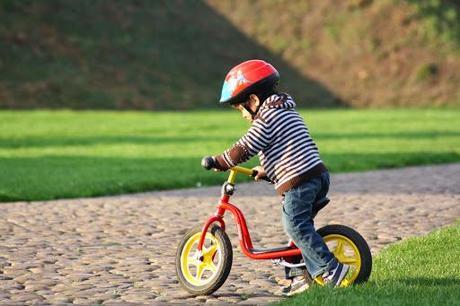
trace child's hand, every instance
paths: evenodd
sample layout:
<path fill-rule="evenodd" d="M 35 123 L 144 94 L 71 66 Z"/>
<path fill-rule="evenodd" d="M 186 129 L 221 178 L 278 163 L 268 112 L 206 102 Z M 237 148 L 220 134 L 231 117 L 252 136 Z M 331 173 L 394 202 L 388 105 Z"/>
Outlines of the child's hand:
<path fill-rule="evenodd" d="M 257 175 L 253 178 L 257 181 L 260 179 L 261 179 L 266 176 L 266 173 L 263 167 L 261 166 L 257 166 L 251 169 L 257 171 Z"/>
<path fill-rule="evenodd" d="M 217 163 L 216 161 L 216 157 L 215 156 L 211 156 L 213 160 L 213 164 L 212 167 L 215 172 L 221 172 L 225 170 L 222 170 L 216 167 Z"/>

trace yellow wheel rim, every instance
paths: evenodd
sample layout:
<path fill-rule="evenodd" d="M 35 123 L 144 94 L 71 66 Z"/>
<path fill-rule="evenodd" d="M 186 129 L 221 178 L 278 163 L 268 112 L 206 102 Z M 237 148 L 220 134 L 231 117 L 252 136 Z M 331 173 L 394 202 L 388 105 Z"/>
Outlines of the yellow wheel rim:
<path fill-rule="evenodd" d="M 206 237 L 203 246 L 201 255 L 200 257 L 197 248 L 201 235 L 201 233 L 197 233 L 192 236 L 189 239 L 186 243 L 181 253 L 181 270 L 184 277 L 192 286 L 202 286 L 211 282 L 221 267 L 222 263 L 222 258 L 220 245 L 216 237 L 210 233 L 206 233 Z"/>
<path fill-rule="evenodd" d="M 357 278 L 361 268 L 361 257 L 358 249 L 354 243 L 348 238 L 342 235 L 336 234 L 332 234 L 324 237 L 323 238 L 329 249 L 332 252 L 339 262 L 349 265 L 350 269 L 345 279 L 341 283 L 340 287 L 346 287 L 351 285 Z M 323 278 L 319 275 L 315 280 L 319 285 L 324 285 Z"/>

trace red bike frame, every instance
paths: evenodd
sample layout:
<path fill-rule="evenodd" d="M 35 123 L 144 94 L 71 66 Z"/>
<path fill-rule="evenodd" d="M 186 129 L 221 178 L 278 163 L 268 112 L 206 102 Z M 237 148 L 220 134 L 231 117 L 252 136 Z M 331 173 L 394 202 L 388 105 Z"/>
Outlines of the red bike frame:
<path fill-rule="evenodd" d="M 250 258 L 263 260 L 264 259 L 277 259 L 297 256 L 301 256 L 301 251 L 292 243 L 288 246 L 270 249 L 257 250 L 253 246 L 243 213 L 234 205 L 229 202 L 230 196 L 223 194 L 217 207 L 217 210 L 214 216 L 210 217 L 206 222 L 202 230 L 202 234 L 197 249 L 201 251 L 207 231 L 210 225 L 215 222 L 218 222 L 223 230 L 225 230 L 225 223 L 223 219 L 224 214 L 228 209 L 232 214 L 237 226 L 241 249 L 244 254 Z"/>

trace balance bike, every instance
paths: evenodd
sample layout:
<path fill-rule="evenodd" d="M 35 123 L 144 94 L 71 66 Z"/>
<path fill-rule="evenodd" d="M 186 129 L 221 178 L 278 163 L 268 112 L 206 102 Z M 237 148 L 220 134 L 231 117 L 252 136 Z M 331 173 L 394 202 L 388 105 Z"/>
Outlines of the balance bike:
<path fill-rule="evenodd" d="M 254 249 L 243 213 L 233 204 L 229 201 L 235 190 L 236 177 L 238 173 L 256 177 L 257 171 L 237 166 L 230 169 L 229 177 L 222 187 L 222 194 L 215 214 L 206 221 L 203 227 L 199 226 L 192 229 L 183 237 L 178 246 L 176 254 L 176 274 L 181 285 L 192 295 L 209 295 L 221 287 L 230 273 L 233 257 L 232 245 L 225 231 L 224 213 L 229 210 L 234 218 L 237 227 L 241 250 L 249 258 L 259 260 L 272 260 L 275 265 L 283 266 L 289 268 L 305 268 L 300 251 L 291 240 L 288 245 L 269 249 Z M 372 258 L 368 244 L 358 232 L 349 227 L 342 225 L 327 225 L 317 230 L 339 262 L 350 265 L 350 270 L 340 287 L 344 287 L 367 281 L 370 275 L 372 267 Z M 212 157 L 204 157 L 201 164 L 208 170 L 215 167 Z M 330 201 L 325 198 L 315 203 L 313 210 L 314 215 Z M 320 285 L 324 285 L 322 278 L 318 277 L 314 280 Z"/>

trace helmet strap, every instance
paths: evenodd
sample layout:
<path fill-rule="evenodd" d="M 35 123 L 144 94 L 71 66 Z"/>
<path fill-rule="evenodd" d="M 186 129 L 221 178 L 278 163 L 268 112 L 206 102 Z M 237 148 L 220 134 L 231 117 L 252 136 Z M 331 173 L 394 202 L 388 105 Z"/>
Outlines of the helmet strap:
<path fill-rule="evenodd" d="M 260 105 L 257 106 L 256 111 L 253 111 L 249 108 L 245 106 L 247 105 L 243 105 L 244 109 L 251 115 L 252 119 L 254 119 L 258 112 L 260 108 Z"/>

